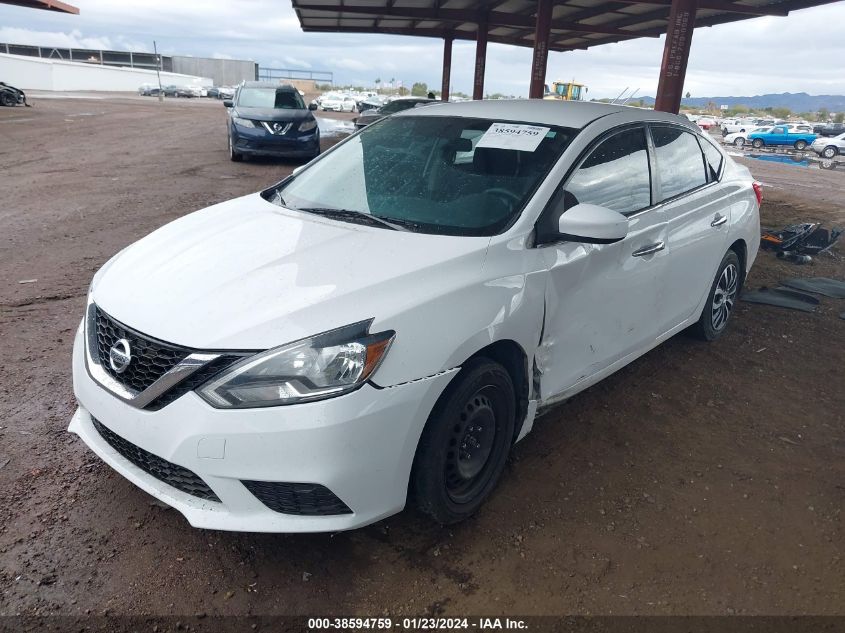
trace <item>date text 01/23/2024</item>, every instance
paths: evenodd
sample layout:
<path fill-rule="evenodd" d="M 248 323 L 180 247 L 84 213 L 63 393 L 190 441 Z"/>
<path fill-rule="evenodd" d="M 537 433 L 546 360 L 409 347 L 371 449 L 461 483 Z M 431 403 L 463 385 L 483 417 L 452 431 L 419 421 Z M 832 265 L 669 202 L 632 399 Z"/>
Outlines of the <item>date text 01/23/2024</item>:
<path fill-rule="evenodd" d="M 389 630 L 393 629 L 410 630 L 523 630 L 528 627 L 523 619 L 484 617 L 475 618 L 411 617 L 394 620 L 390 618 L 371 618 L 353 617 L 351 618 L 309 618 L 307 625 L 308 630 Z"/>

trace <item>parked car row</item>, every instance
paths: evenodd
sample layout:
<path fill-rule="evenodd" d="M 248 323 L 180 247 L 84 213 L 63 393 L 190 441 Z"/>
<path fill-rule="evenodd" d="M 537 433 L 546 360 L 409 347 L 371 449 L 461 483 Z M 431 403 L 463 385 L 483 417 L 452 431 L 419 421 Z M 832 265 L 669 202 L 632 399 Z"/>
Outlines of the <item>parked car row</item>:
<path fill-rule="evenodd" d="M 356 129 L 360 129 L 385 117 L 399 112 L 420 106 L 428 105 L 440 102 L 434 99 L 418 97 L 401 97 L 388 102 L 383 105 L 367 109 L 354 121 Z"/>
<path fill-rule="evenodd" d="M 158 96 L 160 93 L 167 97 L 182 98 L 191 98 L 206 97 L 222 99 L 230 98 L 234 95 L 235 87 L 202 87 L 191 85 L 177 85 L 173 84 L 161 87 L 151 84 L 142 84 L 138 89 L 139 95 L 146 96 Z"/>

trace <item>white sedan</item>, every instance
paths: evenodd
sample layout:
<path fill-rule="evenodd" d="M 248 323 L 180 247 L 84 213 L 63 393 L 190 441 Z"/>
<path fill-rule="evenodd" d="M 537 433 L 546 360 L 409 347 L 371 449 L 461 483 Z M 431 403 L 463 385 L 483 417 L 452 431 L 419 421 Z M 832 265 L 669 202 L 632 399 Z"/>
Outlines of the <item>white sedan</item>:
<path fill-rule="evenodd" d="M 328 95 L 323 97 L 319 105 L 323 111 L 354 112 L 357 106 L 355 99 L 348 95 Z"/>
<path fill-rule="evenodd" d="M 829 159 L 835 158 L 838 155 L 845 155 L 845 133 L 832 138 L 820 136 L 811 144 L 811 149 L 824 158 Z"/>
<path fill-rule="evenodd" d="M 742 147 L 747 143 L 748 135 L 754 132 L 766 132 L 770 127 L 751 127 L 746 131 L 730 133 L 722 137 L 722 142 L 726 144 L 733 145 L 737 147 Z"/>
<path fill-rule="evenodd" d="M 219 204 L 175 220 L 118 253 L 95 274 L 73 352 L 74 390 L 79 406 L 68 428 L 116 471 L 202 528 L 271 532 L 334 531 L 360 527 L 402 510 L 409 497 L 438 523 L 455 523 L 473 514 L 494 489 L 513 445 L 531 431 L 537 412 L 586 389 L 685 329 L 710 342 L 723 335 L 759 244 L 760 186 L 695 125 L 680 116 L 599 103 L 522 100 L 440 104 L 406 110 L 352 135 L 270 189 Z"/>

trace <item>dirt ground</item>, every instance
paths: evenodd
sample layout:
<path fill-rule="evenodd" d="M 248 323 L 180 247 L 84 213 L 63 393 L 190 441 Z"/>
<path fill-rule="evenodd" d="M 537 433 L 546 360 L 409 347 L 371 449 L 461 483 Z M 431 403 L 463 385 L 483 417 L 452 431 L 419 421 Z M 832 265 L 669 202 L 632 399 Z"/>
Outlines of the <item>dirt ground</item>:
<path fill-rule="evenodd" d="M 0 370 L 0 614 L 210 614 L 844 614 L 845 587 L 842 509 L 845 498 L 845 320 L 845 300 L 824 299 L 814 315 L 741 302 L 726 336 L 710 346 L 681 335 L 543 417 L 516 450 L 496 494 L 476 517 L 450 530 L 434 526 L 412 510 L 356 532 L 303 536 L 237 534 L 199 530 L 109 469 L 66 428 L 75 406 L 70 379 L 71 346 L 92 273 L 113 254 L 162 224 L 196 209 L 267 186 L 287 174 L 297 163 L 265 161 L 234 164 L 227 159 L 223 108 L 216 102 L 127 99 L 34 99 L 35 108 L 0 109 Z M 743 160 L 765 185 L 764 224 L 814 219 L 844 225 L 845 170 L 829 171 Z M 748 281 L 749 287 L 771 286 L 787 276 L 845 276 L 843 259 L 827 257 L 801 268 L 762 253 Z"/>

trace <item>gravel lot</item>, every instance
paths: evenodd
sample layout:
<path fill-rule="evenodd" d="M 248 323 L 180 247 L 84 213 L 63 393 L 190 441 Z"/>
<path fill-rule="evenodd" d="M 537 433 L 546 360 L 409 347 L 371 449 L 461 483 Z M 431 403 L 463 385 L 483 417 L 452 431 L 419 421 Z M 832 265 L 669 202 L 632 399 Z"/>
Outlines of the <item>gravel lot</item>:
<path fill-rule="evenodd" d="M 0 108 L 0 347 L 0 614 L 367 614 L 845 614 L 842 508 L 845 500 L 845 342 L 844 300 L 824 299 L 815 315 L 741 303 L 726 337 L 708 346 L 681 335 L 540 419 L 533 433 L 519 445 L 495 496 L 474 519 L 448 530 L 434 526 L 411 510 L 356 532 L 306 536 L 258 535 L 200 531 L 110 470 L 65 429 L 75 407 L 70 376 L 71 345 L 91 276 L 111 255 L 162 224 L 199 208 L 267 186 L 291 171 L 297 164 L 271 161 L 231 163 L 226 155 L 225 114 L 220 102 L 131 98 L 37 99 L 33 108 Z M 844 225 L 845 169 L 831 171 L 744 160 L 766 186 L 763 222 L 770 225 L 813 219 Z M 772 285 L 787 276 L 845 276 L 843 259 L 827 257 L 801 268 L 762 253 L 748 286 Z"/>

